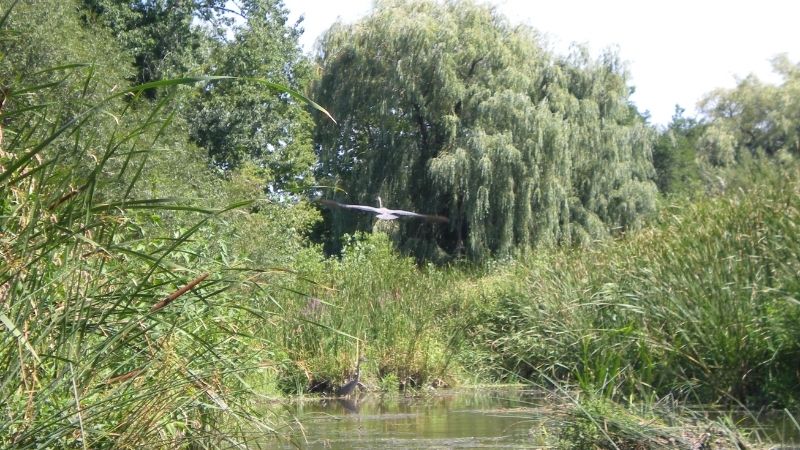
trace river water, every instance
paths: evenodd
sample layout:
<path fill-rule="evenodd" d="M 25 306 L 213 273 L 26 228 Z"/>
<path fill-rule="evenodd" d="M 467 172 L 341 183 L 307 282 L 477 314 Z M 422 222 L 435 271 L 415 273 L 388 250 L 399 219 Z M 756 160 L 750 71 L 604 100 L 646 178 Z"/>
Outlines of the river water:
<path fill-rule="evenodd" d="M 417 448 L 440 449 L 465 448 L 531 448 L 532 440 L 531 432 L 536 426 L 536 418 L 542 415 L 536 405 L 544 404 L 539 393 L 520 389 L 505 389 L 477 388 L 468 390 L 440 391 L 426 395 L 407 397 L 396 395 L 385 396 L 370 394 L 351 399 L 332 399 L 296 402 L 291 408 L 298 422 L 291 442 L 284 442 L 284 448 L 335 449 L 401 449 Z"/>
<path fill-rule="evenodd" d="M 409 397 L 398 395 L 364 394 L 351 398 L 314 398 L 298 399 L 285 405 L 285 413 L 294 418 L 290 429 L 283 429 L 278 432 L 283 438 L 279 441 L 262 442 L 259 446 L 265 448 L 344 449 L 382 449 L 535 448 L 553 448 L 553 418 L 561 416 L 558 404 L 541 392 L 517 387 L 477 387 L 468 389 L 433 391 Z M 770 419 L 765 416 L 757 419 L 747 414 L 741 414 L 738 419 L 732 419 L 740 431 L 748 432 L 767 448 L 773 447 L 800 450 L 800 427 L 791 419 L 779 411 Z M 700 415 L 712 420 L 719 413 L 707 412 Z"/>

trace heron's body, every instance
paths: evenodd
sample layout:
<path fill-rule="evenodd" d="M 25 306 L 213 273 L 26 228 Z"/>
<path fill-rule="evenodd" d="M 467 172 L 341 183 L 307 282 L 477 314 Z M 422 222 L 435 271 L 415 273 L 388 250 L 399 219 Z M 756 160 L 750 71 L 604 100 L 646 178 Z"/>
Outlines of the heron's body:
<path fill-rule="evenodd" d="M 359 383 L 358 376 L 360 375 L 356 371 L 356 377 L 347 383 L 343 385 L 336 390 L 336 396 L 347 396 L 351 394 L 355 388 Z"/>
<path fill-rule="evenodd" d="M 365 360 L 363 357 L 359 357 L 355 371 L 351 380 L 340 387 L 336 391 L 336 395 L 344 397 L 350 395 L 354 390 L 356 386 L 360 384 L 359 377 L 360 379 L 360 364 Z"/>

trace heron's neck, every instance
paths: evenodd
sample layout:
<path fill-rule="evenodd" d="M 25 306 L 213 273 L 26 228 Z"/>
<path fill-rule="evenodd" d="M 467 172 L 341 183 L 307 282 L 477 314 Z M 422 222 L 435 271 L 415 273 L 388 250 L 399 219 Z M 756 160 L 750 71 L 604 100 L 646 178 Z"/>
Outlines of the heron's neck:
<path fill-rule="evenodd" d="M 382 203 L 381 197 L 379 196 L 378 195 L 377 200 L 378 198 L 379 208 L 383 208 Z"/>

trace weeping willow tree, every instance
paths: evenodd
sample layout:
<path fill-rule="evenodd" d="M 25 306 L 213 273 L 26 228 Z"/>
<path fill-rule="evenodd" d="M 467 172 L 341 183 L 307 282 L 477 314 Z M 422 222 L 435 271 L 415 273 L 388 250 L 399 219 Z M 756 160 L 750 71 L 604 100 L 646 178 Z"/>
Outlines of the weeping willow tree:
<path fill-rule="evenodd" d="M 354 25 L 335 24 L 320 43 L 317 57 L 322 71 L 312 93 L 339 121 L 337 125 L 320 122 L 317 137 L 321 176 L 342 188 L 347 200 L 371 204 L 379 194 L 390 206 L 450 217 L 446 226 L 405 221 L 402 232 L 404 245 L 426 253 L 434 248 L 478 258 L 507 254 L 520 247 L 581 242 L 607 235 L 610 230 L 633 228 L 654 205 L 653 171 L 650 150 L 655 136 L 629 102 L 625 71 L 616 55 L 609 51 L 593 61 L 585 50 L 577 47 L 568 57 L 557 57 L 545 50 L 537 33 L 526 26 L 512 26 L 492 8 L 465 1 L 379 1 L 372 14 Z M 347 224 L 340 213 L 334 233 L 366 226 L 368 218 L 349 216 Z M 426 247 L 421 242 L 436 243 Z"/>

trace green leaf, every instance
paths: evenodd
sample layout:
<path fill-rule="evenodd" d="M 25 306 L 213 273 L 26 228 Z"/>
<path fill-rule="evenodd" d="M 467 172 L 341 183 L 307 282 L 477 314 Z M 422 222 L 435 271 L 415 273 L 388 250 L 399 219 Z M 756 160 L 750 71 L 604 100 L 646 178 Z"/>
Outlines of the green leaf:
<path fill-rule="evenodd" d="M 15 338 L 22 342 L 25 347 L 31 354 L 38 363 L 42 363 L 38 355 L 34 349 L 24 335 L 16 326 L 10 318 L 4 313 L 0 312 L 0 320 L 12 334 Z"/>

